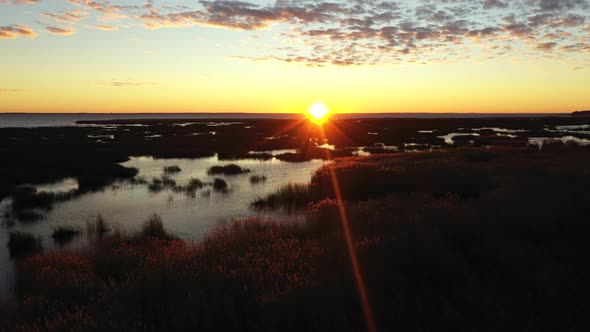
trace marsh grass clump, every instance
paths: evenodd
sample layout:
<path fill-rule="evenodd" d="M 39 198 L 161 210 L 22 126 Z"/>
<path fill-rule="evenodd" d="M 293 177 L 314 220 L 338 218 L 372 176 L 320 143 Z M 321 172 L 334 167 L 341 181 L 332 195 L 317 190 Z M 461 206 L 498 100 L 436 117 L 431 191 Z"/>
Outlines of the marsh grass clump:
<path fill-rule="evenodd" d="M 242 152 L 236 153 L 229 153 L 219 152 L 218 155 L 218 160 L 223 161 L 230 161 L 247 159 L 264 160 L 269 160 L 273 158 L 272 154 L 264 152 L 252 152 L 246 153 Z"/>
<path fill-rule="evenodd" d="M 161 180 L 162 181 L 162 185 L 166 187 L 175 187 L 176 185 L 176 181 L 168 176 L 163 176 Z"/>
<path fill-rule="evenodd" d="M 99 237 L 101 237 L 106 233 L 110 232 L 111 228 L 105 220 L 101 214 L 98 214 L 94 222 L 87 223 L 87 227 L 86 225 L 88 235 L 95 235 Z"/>
<path fill-rule="evenodd" d="M 170 177 L 166 175 L 165 175 L 161 177 L 163 178 L 156 178 L 158 177 L 153 178 L 151 183 L 148 186 L 148 191 L 156 193 L 161 191 L 165 188 L 169 188 L 176 189 L 176 181 Z"/>
<path fill-rule="evenodd" d="M 145 177 L 141 176 L 140 177 L 136 177 L 132 178 L 129 180 L 131 184 L 144 185 L 150 184 L 149 183 Z"/>
<path fill-rule="evenodd" d="M 198 179 L 194 178 L 192 178 L 189 182 L 187 186 L 188 189 L 194 189 L 194 190 L 203 188 L 203 187 L 207 184 L 202 181 Z"/>
<path fill-rule="evenodd" d="M 44 218 L 43 214 L 39 213 L 39 212 L 28 210 L 23 211 L 21 210 L 16 210 L 15 212 L 14 210 L 14 215 L 20 222 L 25 223 L 34 223 L 39 221 L 43 219 Z"/>
<path fill-rule="evenodd" d="M 177 165 L 173 165 L 171 166 L 167 166 L 163 168 L 164 173 L 172 174 L 181 172 L 181 168 Z"/>
<path fill-rule="evenodd" d="M 227 192 L 228 188 L 228 184 L 227 183 L 224 179 L 219 178 L 215 178 L 212 185 L 214 190 L 217 191 L 223 192 Z"/>
<path fill-rule="evenodd" d="M 219 166 L 214 166 L 209 169 L 208 172 L 209 175 L 237 175 L 247 173 L 251 172 L 250 171 L 249 169 L 240 167 L 239 165 L 233 164 L 227 164 L 229 165 Z"/>
<path fill-rule="evenodd" d="M 148 186 L 148 190 L 151 192 L 155 193 L 159 192 L 163 190 L 163 188 L 161 184 L 151 183 Z"/>
<path fill-rule="evenodd" d="M 80 235 L 81 233 L 80 229 L 74 227 L 68 226 L 59 226 L 54 229 L 52 235 L 53 240 L 60 245 L 64 245 L 70 242 L 76 237 Z"/>
<path fill-rule="evenodd" d="M 7 246 L 9 250 L 10 256 L 16 258 L 20 258 L 32 254 L 40 252 L 42 249 L 41 241 L 39 237 L 37 237 L 32 234 L 24 232 L 10 232 L 9 236 L 9 240 Z"/>
<path fill-rule="evenodd" d="M 308 154 L 302 153 L 297 153 L 287 152 L 289 153 L 284 153 L 276 155 L 274 157 L 279 160 L 287 162 L 306 162 L 310 161 L 314 159 L 314 157 Z"/>
<path fill-rule="evenodd" d="M 177 191 L 182 192 L 192 197 L 194 197 L 196 193 L 196 191 L 208 185 L 208 184 L 198 179 L 194 178 L 192 178 L 186 187 L 177 187 Z"/>
<path fill-rule="evenodd" d="M 338 204 L 343 204 L 334 199 L 327 198 L 318 202 L 310 203 L 307 207 L 306 212 L 308 228 L 314 232 L 321 233 L 325 233 L 339 229 L 341 222 L 341 217 Z"/>
<path fill-rule="evenodd" d="M 167 233 L 164 228 L 162 219 L 158 214 L 154 214 L 142 225 L 142 235 L 150 237 L 164 239 L 169 239 L 173 237 Z"/>
<path fill-rule="evenodd" d="M 37 208 L 49 210 L 54 202 L 66 200 L 75 196 L 77 191 L 62 192 L 58 193 L 46 192 L 38 192 L 35 187 L 24 186 L 17 189 L 17 190 L 12 196 L 13 200 L 12 209 L 16 211 L 19 210 Z"/>
<path fill-rule="evenodd" d="M 273 209 L 280 208 L 290 212 L 306 207 L 312 200 L 310 194 L 309 187 L 307 184 L 297 183 L 290 183 L 280 188 L 276 192 L 269 195 L 264 198 L 259 198 L 252 202 L 251 206 L 256 209 L 262 210 L 263 209 Z"/>
<path fill-rule="evenodd" d="M 250 183 L 255 184 L 262 183 L 260 182 L 265 182 L 267 181 L 267 177 L 263 175 L 252 175 L 249 180 L 250 180 Z"/>
<path fill-rule="evenodd" d="M 251 153 L 246 154 L 245 158 L 248 159 L 269 160 L 272 159 L 274 157 L 271 153 L 261 152 L 249 152 Z"/>

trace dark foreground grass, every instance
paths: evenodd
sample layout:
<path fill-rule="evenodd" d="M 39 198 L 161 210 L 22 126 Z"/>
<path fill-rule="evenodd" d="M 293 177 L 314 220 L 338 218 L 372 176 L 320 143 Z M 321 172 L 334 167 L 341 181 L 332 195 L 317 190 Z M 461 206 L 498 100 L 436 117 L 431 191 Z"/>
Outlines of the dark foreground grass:
<path fill-rule="evenodd" d="M 424 153 L 348 159 L 332 163 L 347 200 L 344 205 L 378 331 L 588 331 L 590 326 L 587 308 L 590 295 L 588 262 L 590 254 L 587 236 L 590 230 L 590 191 L 589 150 L 579 148 L 560 147 L 534 151 L 515 149 L 491 150 L 457 150 L 447 153 Z M 324 197 L 307 206 L 308 222 L 299 223 L 257 219 L 238 220 L 213 230 L 203 241 L 195 244 L 146 232 L 133 236 L 111 235 L 80 252 L 55 252 L 31 257 L 17 266 L 16 298 L 2 306 L 0 320 L 3 331 L 181 331 L 192 330 L 243 331 L 361 331 L 366 329 L 342 232 L 338 201 Z M 321 185 L 325 168 L 316 173 L 309 191 L 331 193 L 330 189 Z M 369 185 L 391 184 L 395 177 L 403 184 L 391 190 L 371 191 Z M 165 232 L 160 219 L 148 226 L 157 234 Z M 470 183 L 474 174 L 487 176 L 485 181 Z M 458 184 L 447 179 L 436 179 L 435 174 L 447 175 Z M 414 174 L 415 187 L 403 177 Z"/>

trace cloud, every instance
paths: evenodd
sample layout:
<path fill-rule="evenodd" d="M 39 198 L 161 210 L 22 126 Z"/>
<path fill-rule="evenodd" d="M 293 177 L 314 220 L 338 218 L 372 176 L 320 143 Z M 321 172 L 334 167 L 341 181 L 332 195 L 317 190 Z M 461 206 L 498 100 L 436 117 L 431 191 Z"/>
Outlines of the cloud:
<path fill-rule="evenodd" d="M 32 29 L 25 25 L 19 24 L 12 24 L 7 26 L 0 26 L 0 39 L 14 39 L 18 37 L 26 37 L 35 38 L 37 35 Z"/>
<path fill-rule="evenodd" d="M 147 86 L 156 85 L 159 83 L 149 82 L 128 81 L 116 80 L 113 80 L 109 81 L 94 81 L 95 84 L 108 86 L 115 87 L 132 87 Z"/>
<path fill-rule="evenodd" d="M 52 26 L 48 26 L 47 25 L 46 30 L 54 34 L 61 35 L 71 35 L 75 34 L 75 31 L 73 30 L 66 29 Z"/>
<path fill-rule="evenodd" d="M 98 24 L 100 25 L 95 25 L 94 28 L 99 29 L 105 31 L 111 31 L 118 30 L 118 28 L 113 26 Z"/>
<path fill-rule="evenodd" d="M 253 0 L 204 0 L 188 2 L 164 0 L 155 3 L 151 0 L 135 5 L 121 5 L 117 2 L 96 0 L 67 0 L 77 9 L 52 13 L 41 13 L 44 18 L 59 22 L 67 22 L 67 28 L 44 25 L 51 33 L 64 34 L 74 33 L 81 20 L 91 16 L 101 24 L 83 26 L 110 31 L 139 25 L 152 29 L 200 26 L 243 31 L 274 30 L 274 38 L 285 45 L 276 46 L 276 42 L 266 43 L 261 38 L 261 44 L 270 45 L 245 58 L 256 61 L 281 61 L 312 66 L 337 65 L 376 65 L 406 63 L 428 63 L 455 61 L 471 58 L 486 59 L 507 55 L 551 57 L 577 61 L 572 51 L 578 43 L 585 42 L 590 30 L 587 19 L 590 12 L 590 0 L 359 0 L 284 0 L 268 1 L 265 5 Z M 0 0 L 3 3 L 34 3 L 36 0 Z"/>
<path fill-rule="evenodd" d="M 19 5 L 34 4 L 38 3 L 42 0 L 0 0 L 0 3 L 2 3 L 10 5 Z"/>
<path fill-rule="evenodd" d="M 578 7 L 583 9 L 587 9 L 589 4 L 587 0 L 539 0 L 539 9 L 542 11 L 561 11 L 569 9 L 573 9 Z"/>
<path fill-rule="evenodd" d="M 56 13 L 51 13 L 47 12 L 40 14 L 43 16 L 50 19 L 61 22 L 71 22 L 83 20 L 89 13 L 88 11 L 76 10 L 72 10 L 68 11 L 63 11 Z"/>
<path fill-rule="evenodd" d="M 545 52 L 552 52 L 555 46 L 556 48 L 557 44 L 558 43 L 552 42 L 547 42 L 545 43 L 541 43 L 537 44 L 536 49 Z"/>
<path fill-rule="evenodd" d="M 234 30 L 251 30 L 272 29 L 276 26 L 287 26 L 289 30 L 282 29 L 280 36 L 284 41 L 294 47 L 281 49 L 275 48 L 259 56 L 241 57 L 256 61 L 282 61 L 292 63 L 302 63 L 310 66 L 335 65 L 373 65 L 411 61 L 425 63 L 458 59 L 463 56 L 460 48 L 469 43 L 487 49 L 497 49 L 495 53 L 486 57 L 503 55 L 521 49 L 512 47 L 515 41 L 523 41 L 533 50 L 541 53 L 562 52 L 556 46 L 560 44 L 570 44 L 580 35 L 587 18 L 581 13 L 572 11 L 587 8 L 587 0 L 526 0 L 517 2 L 494 0 L 473 1 L 465 0 L 434 0 L 410 1 L 352 0 L 333 2 L 306 0 L 291 1 L 281 0 L 265 7 L 253 2 L 221 1 L 200 1 L 199 7 L 176 9 L 153 7 L 145 14 L 133 16 L 147 27 L 154 29 L 197 25 L 218 27 Z"/>

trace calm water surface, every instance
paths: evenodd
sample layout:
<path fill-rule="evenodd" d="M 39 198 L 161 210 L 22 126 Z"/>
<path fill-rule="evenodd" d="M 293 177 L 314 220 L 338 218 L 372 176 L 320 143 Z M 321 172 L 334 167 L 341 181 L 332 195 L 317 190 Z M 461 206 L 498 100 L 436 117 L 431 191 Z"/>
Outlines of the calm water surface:
<path fill-rule="evenodd" d="M 63 249 L 56 245 L 51 237 L 53 229 L 58 226 L 73 226 L 85 231 L 87 223 L 95 221 L 99 213 L 113 228 L 131 232 L 139 230 L 144 221 L 155 213 L 162 217 L 165 228 L 174 234 L 184 239 L 197 241 L 216 225 L 233 219 L 254 216 L 289 218 L 301 218 L 301 216 L 289 216 L 281 212 L 256 212 L 249 207 L 250 203 L 257 198 L 271 193 L 284 184 L 291 182 L 309 182 L 314 172 L 326 162 L 320 160 L 298 163 L 287 163 L 273 158 L 267 161 L 253 160 L 240 160 L 231 162 L 251 170 L 250 173 L 231 176 L 209 176 L 206 170 L 212 166 L 231 163 L 226 161 L 219 161 L 216 156 L 210 158 L 188 159 L 154 159 L 150 157 L 133 158 L 122 165 L 137 168 L 139 172 L 138 176 L 150 181 L 155 177 L 161 178 L 164 174 L 163 170 L 164 166 L 179 165 L 181 172 L 174 174 L 167 174 L 181 186 L 186 186 L 192 177 L 211 183 L 215 177 L 223 178 L 229 184 L 227 193 L 213 191 L 206 187 L 197 191 L 194 196 L 168 189 L 157 192 L 150 192 L 147 185 L 133 184 L 128 181 L 119 181 L 102 191 L 85 194 L 75 199 L 55 204 L 50 211 L 43 211 L 45 218 L 38 222 L 26 224 L 18 221 L 11 227 L 4 225 L 0 230 L 0 298 L 5 298 L 10 292 L 13 272 L 14 268 L 7 249 L 9 231 L 23 231 L 32 233 L 41 237 L 43 247 L 50 250 Z M 78 187 L 74 179 L 66 179 L 56 184 L 37 186 L 38 190 L 53 191 L 70 190 Z M 88 241 L 86 236 L 82 234 L 64 248 L 69 249 L 84 246 Z M 5 211 L 10 204 L 10 200 L 0 201 L 0 218 L 6 222 Z M 268 181 L 255 184 L 249 182 L 250 175 L 265 175 Z"/>

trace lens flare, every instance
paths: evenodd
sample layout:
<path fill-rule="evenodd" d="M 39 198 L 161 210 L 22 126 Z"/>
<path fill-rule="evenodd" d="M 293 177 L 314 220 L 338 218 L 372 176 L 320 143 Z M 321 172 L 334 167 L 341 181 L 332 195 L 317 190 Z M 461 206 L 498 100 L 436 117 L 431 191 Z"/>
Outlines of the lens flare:
<path fill-rule="evenodd" d="M 324 103 L 320 102 L 315 102 L 315 103 L 311 105 L 307 111 L 307 115 L 310 120 L 317 124 L 322 124 L 328 119 L 330 114 L 330 110 L 328 108 Z"/>

